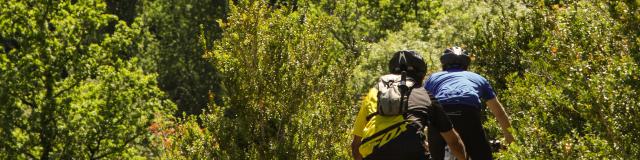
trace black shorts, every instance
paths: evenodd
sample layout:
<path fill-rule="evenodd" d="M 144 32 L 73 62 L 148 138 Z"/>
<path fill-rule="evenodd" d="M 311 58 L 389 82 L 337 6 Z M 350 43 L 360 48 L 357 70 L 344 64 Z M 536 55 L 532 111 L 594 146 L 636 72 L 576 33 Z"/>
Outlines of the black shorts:
<path fill-rule="evenodd" d="M 462 105 L 443 105 L 443 108 L 452 122 L 454 127 L 459 134 L 464 143 L 466 151 L 470 158 L 476 160 L 482 160 L 493 159 L 490 146 L 482 127 L 481 114 L 480 109 L 474 106 Z M 429 148 L 432 159 L 437 160 L 444 159 L 444 148 L 447 144 L 438 132 L 436 131 L 429 130 L 428 136 Z"/>

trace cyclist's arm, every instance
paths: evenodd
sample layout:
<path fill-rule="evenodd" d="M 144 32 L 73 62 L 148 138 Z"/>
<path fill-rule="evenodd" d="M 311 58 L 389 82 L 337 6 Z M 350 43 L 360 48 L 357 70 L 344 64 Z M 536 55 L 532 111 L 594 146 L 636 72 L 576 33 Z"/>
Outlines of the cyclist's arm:
<path fill-rule="evenodd" d="M 440 132 L 440 134 L 446 142 L 451 150 L 454 156 L 458 159 L 462 160 L 466 160 L 467 159 L 466 154 L 467 156 L 464 145 L 461 139 L 455 129 L 451 129 L 451 130 L 444 132 Z"/>
<path fill-rule="evenodd" d="M 351 145 L 352 152 L 352 156 L 357 160 L 361 160 L 362 156 L 359 151 L 359 146 L 360 146 L 363 135 L 363 131 L 367 122 L 366 116 L 370 114 L 370 111 L 367 109 L 376 105 L 376 101 L 377 91 L 375 88 L 372 88 L 367 94 L 364 98 L 361 105 L 354 125 L 354 129 L 352 133 L 354 136 L 354 138 Z"/>
<path fill-rule="evenodd" d="M 352 154 L 353 158 L 356 160 L 362 160 L 362 156 L 358 150 L 361 143 L 361 137 L 357 135 L 354 135 L 354 138 L 351 144 Z"/>
<path fill-rule="evenodd" d="M 496 96 L 486 102 L 487 105 L 490 110 L 495 117 L 501 127 L 505 140 L 507 144 L 510 144 L 514 139 L 512 135 L 509 130 L 510 127 L 511 129 L 511 125 L 509 119 L 509 118 L 502 105 L 498 100 Z"/>
<path fill-rule="evenodd" d="M 434 129 L 437 129 L 440 134 L 443 138 L 449 147 L 456 158 L 463 160 L 467 159 L 467 154 L 462 140 L 458 134 L 453 127 L 453 125 L 441 106 L 438 102 L 436 98 L 431 94 L 429 94 L 432 104 L 430 108 L 431 112 L 430 111 L 431 117 L 431 126 L 429 127 L 434 127 Z"/>

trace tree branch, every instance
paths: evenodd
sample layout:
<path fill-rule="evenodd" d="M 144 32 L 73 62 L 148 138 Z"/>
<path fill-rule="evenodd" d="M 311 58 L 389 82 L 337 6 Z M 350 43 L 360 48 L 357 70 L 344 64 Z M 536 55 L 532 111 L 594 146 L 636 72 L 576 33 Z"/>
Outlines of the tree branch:
<path fill-rule="evenodd" d="M 28 156 L 32 159 L 36 159 L 38 158 L 34 155 L 30 153 L 26 150 L 23 148 L 18 151 L 17 149 L 17 152 L 24 154 Z"/>
<path fill-rule="evenodd" d="M 346 48 L 350 50 L 355 57 L 359 57 L 361 52 L 354 43 L 355 43 L 351 36 L 346 38 L 345 38 L 339 35 L 340 34 L 336 32 L 338 31 L 331 30 L 330 31 L 336 39 L 337 40 Z"/>
<path fill-rule="evenodd" d="M 125 142 L 120 146 L 119 146 L 112 150 L 96 157 L 90 159 L 100 159 L 105 157 L 116 152 L 123 150 L 125 147 L 126 146 L 141 135 L 142 134 L 136 134 L 136 135 L 132 137 L 129 139 L 125 140 Z"/>
<path fill-rule="evenodd" d="M 32 159 L 37 159 L 37 157 L 32 154 L 28 152 L 24 151 L 23 154 L 24 154 L 31 158 Z"/>
<path fill-rule="evenodd" d="M 26 104 L 33 108 L 33 109 L 37 108 L 37 105 L 34 105 L 36 104 L 25 99 L 23 98 L 25 97 L 19 96 L 18 97 L 22 103 Z"/>
<path fill-rule="evenodd" d="M 92 149 L 94 150 L 90 150 L 90 159 L 92 160 L 97 158 L 94 158 L 94 154 L 95 156 L 98 151 L 99 153 L 101 142 L 104 136 L 105 135 L 101 133 L 104 133 L 103 129 L 103 125 L 98 124 L 98 128 L 97 132 L 93 135 L 92 136 L 92 137 L 96 137 L 97 134 L 97 138 L 94 138 L 97 142 L 96 148 Z"/>
<path fill-rule="evenodd" d="M 86 143 L 86 145 L 89 151 L 89 157 L 93 157 L 94 156 L 96 151 L 90 146 L 92 146 L 91 143 Z M 99 141 L 98 142 L 99 144 Z"/>
<path fill-rule="evenodd" d="M 10 147 L 6 147 L 9 149 L 16 152 L 24 154 L 32 159 L 38 159 L 37 157 L 23 149 L 17 150 Z"/>
<path fill-rule="evenodd" d="M 24 154 L 32 159 L 39 159 L 36 156 L 30 153 L 23 148 L 17 149 L 15 149 L 11 147 L 6 147 L 10 150 L 20 153 Z M 10 146 L 8 145 L 4 144 L 7 146 Z"/>
<path fill-rule="evenodd" d="M 61 90 L 54 94 L 54 97 L 58 97 L 63 93 L 68 91 L 74 88 L 75 87 L 76 87 L 83 81 L 81 80 L 86 78 L 86 76 L 85 76 L 83 77 L 80 79 L 79 79 L 74 83 L 70 86 L 66 88 Z"/>

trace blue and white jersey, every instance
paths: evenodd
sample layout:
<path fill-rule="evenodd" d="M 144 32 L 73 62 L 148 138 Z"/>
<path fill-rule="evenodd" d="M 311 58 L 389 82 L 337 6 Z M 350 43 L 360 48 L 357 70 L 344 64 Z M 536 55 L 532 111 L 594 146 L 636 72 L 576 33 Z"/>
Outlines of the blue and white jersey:
<path fill-rule="evenodd" d="M 488 100 L 495 98 L 495 93 L 491 86 L 485 78 L 475 73 L 459 69 L 452 69 L 443 71 L 432 74 L 426 82 L 424 87 L 436 97 L 441 104 L 463 104 L 480 107 L 481 103 L 480 99 Z"/>

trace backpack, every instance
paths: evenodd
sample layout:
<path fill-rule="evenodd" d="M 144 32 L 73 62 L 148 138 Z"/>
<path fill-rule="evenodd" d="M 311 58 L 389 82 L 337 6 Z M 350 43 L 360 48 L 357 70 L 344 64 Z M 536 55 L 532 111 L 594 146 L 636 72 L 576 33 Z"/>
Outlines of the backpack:
<path fill-rule="evenodd" d="M 376 88 L 378 91 L 377 97 L 378 99 L 377 107 L 377 111 L 371 115 L 369 115 L 367 119 L 369 119 L 376 114 L 384 116 L 391 116 L 402 115 L 407 112 L 408 106 L 408 98 L 412 88 L 415 83 L 413 79 L 404 75 L 400 75 L 388 74 L 380 77 Z"/>

